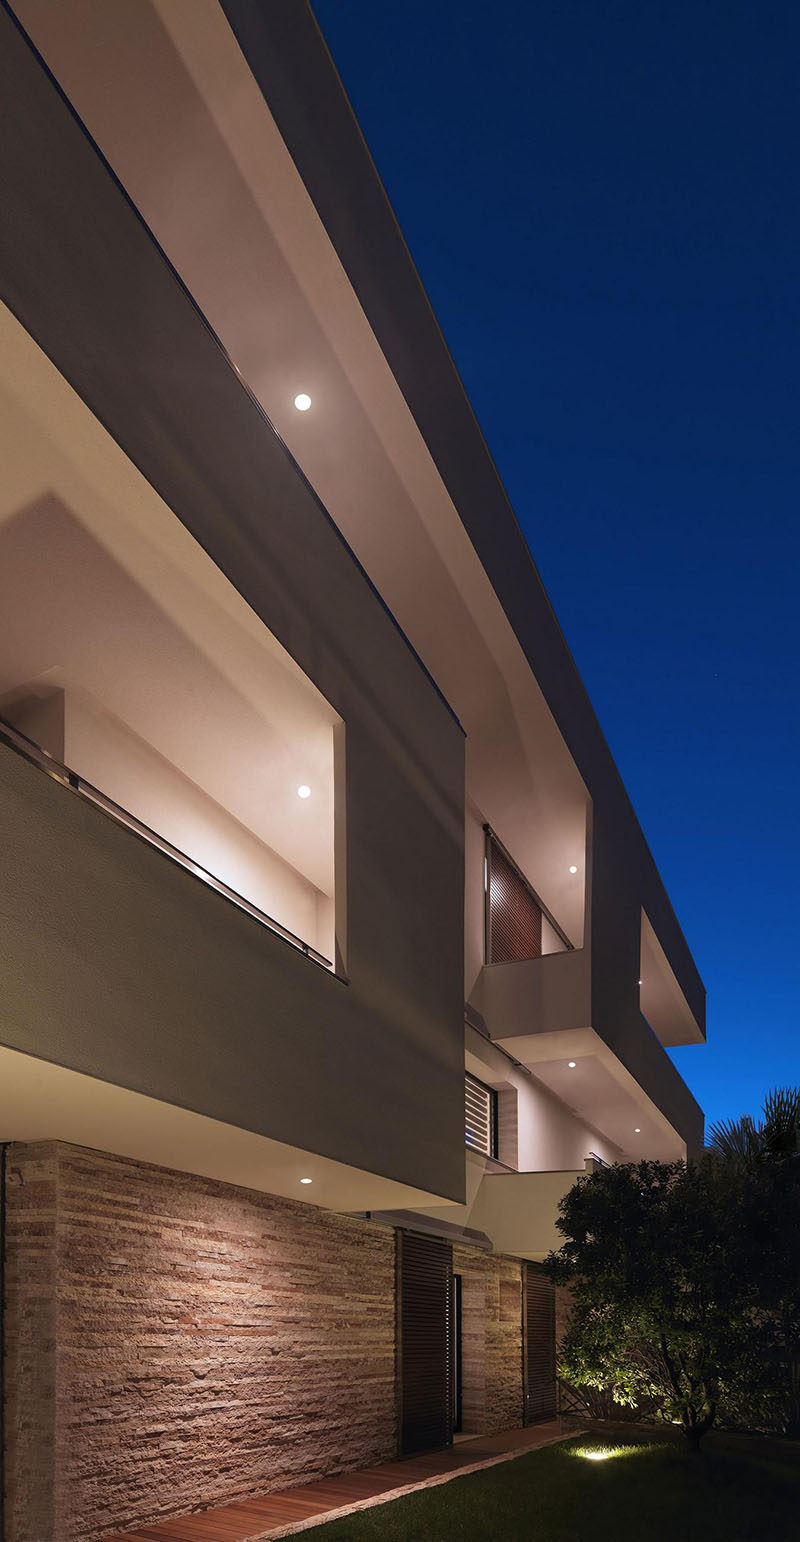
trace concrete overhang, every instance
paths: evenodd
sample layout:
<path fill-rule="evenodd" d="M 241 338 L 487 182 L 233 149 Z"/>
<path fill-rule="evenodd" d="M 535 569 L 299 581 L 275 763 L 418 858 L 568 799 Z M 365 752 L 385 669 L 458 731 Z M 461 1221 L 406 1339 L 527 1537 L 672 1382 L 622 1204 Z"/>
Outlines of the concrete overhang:
<path fill-rule="evenodd" d="M 498 599 L 597 813 L 631 854 L 646 903 L 699 1023 L 703 1020 L 705 995 L 702 982 L 625 788 L 426 293 L 311 6 L 283 0 L 266 11 L 245 0 L 219 0 L 236 39 L 326 233 L 441 480 Z"/>
<path fill-rule="evenodd" d="M 638 1013 L 618 1042 L 609 1043 L 592 1025 L 590 952 L 586 948 L 508 964 L 483 966 L 469 1004 L 479 1012 L 492 1040 L 535 1074 L 574 1113 L 613 1142 L 630 1161 L 643 1156 L 674 1161 L 702 1146 L 703 1115 L 646 1019 Z"/>
<path fill-rule="evenodd" d="M 641 926 L 641 945 L 639 991 L 641 1012 L 662 1044 L 668 1047 L 705 1042 L 705 1020 L 699 1021 L 688 1002 L 664 949 L 647 915 L 643 911 Z"/>
<path fill-rule="evenodd" d="M 560 1201 L 581 1177 L 595 1169 L 596 1163 L 588 1159 L 582 1169 L 533 1172 L 491 1172 L 482 1158 L 469 1151 L 466 1155 L 467 1179 L 467 1204 L 427 1208 L 420 1217 L 420 1225 L 444 1237 L 468 1241 L 473 1233 L 488 1239 L 494 1252 L 539 1261 L 561 1245 L 562 1239 L 555 1226 Z"/>
<path fill-rule="evenodd" d="M 625 1161 L 647 1158 L 670 1161 L 686 1158 L 702 1145 L 703 1114 L 659 1043 L 642 1020 L 637 1069 L 633 1072 L 592 1027 L 566 1029 L 556 1033 L 537 1034 L 497 1040 L 555 1094 L 577 1117 L 606 1136 L 621 1152 Z"/>
<path fill-rule="evenodd" d="M 56 1140 L 121 1156 L 341 1212 L 403 1209 L 446 1202 L 441 1197 L 257 1134 L 0 1045 L 0 1143 Z"/>

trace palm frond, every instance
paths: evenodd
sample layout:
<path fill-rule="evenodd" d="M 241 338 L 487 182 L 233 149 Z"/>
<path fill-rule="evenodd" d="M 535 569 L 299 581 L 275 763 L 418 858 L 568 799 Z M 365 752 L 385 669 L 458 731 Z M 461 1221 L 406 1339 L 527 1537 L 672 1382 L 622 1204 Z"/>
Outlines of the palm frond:
<path fill-rule="evenodd" d="M 795 1155 L 800 1149 L 800 1088 L 796 1087 L 773 1088 L 764 1100 L 763 1109 L 763 1118 L 760 1135 L 763 1152 L 767 1158 L 776 1159 Z"/>
<path fill-rule="evenodd" d="M 719 1156 L 746 1162 L 757 1160 L 759 1153 L 759 1132 L 750 1114 L 745 1114 L 736 1119 L 722 1120 L 711 1125 L 707 1133 L 706 1148 Z"/>

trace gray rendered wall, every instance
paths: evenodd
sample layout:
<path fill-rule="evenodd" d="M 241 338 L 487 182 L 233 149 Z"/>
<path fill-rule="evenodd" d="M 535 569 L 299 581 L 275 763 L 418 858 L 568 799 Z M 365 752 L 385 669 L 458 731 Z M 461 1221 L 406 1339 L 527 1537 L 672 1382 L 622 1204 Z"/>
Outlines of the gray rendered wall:
<path fill-rule="evenodd" d="M 0 176 L 5 190 L 0 234 L 0 295 L 346 722 L 347 984 L 320 969 L 134 836 L 6 750 L 0 754 L 0 846 L 5 858 L 0 904 L 4 983 L 0 1040 L 13 1047 L 457 1200 L 463 1199 L 463 891 L 464 751 L 462 731 L 303 477 L 7 12 L 0 10 Z"/>

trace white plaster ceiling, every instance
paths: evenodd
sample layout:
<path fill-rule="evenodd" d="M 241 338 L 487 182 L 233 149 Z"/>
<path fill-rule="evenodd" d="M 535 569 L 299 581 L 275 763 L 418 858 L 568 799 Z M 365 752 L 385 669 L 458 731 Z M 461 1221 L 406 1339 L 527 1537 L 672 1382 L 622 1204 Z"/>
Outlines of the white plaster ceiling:
<path fill-rule="evenodd" d="M 686 1157 L 685 1143 L 644 1089 L 593 1029 L 582 1028 L 506 1040 L 504 1047 L 530 1069 L 536 1077 L 569 1109 L 613 1143 L 628 1161 L 645 1158 L 669 1161 Z"/>
<path fill-rule="evenodd" d="M 627 1161 L 645 1157 L 672 1160 L 684 1154 L 683 1146 L 673 1130 L 664 1130 L 663 1122 L 633 1097 L 595 1054 L 575 1055 L 575 1070 L 570 1069 L 568 1061 L 561 1058 L 536 1063 L 535 1074 L 568 1108 L 605 1135 L 622 1151 Z"/>

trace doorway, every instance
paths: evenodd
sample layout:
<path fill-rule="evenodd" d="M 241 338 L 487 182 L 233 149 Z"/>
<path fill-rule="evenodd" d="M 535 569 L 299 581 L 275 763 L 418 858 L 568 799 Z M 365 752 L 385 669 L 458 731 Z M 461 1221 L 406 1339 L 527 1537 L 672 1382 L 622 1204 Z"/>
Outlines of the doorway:
<path fill-rule="evenodd" d="M 522 1320 L 524 1419 L 526 1425 L 555 1417 L 557 1412 L 556 1361 L 555 1342 L 555 1288 L 540 1265 L 526 1261 L 523 1265 Z"/>
<path fill-rule="evenodd" d="M 453 1304 L 452 1245 L 436 1237 L 398 1230 L 397 1234 L 398 1314 L 398 1388 L 400 1404 L 400 1444 L 402 1456 L 444 1448 L 451 1443 L 454 1406 L 453 1345 Z"/>

